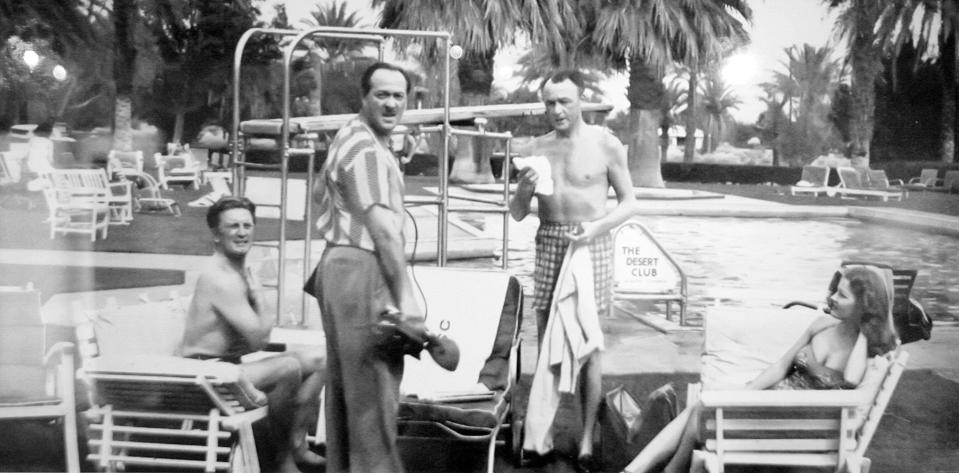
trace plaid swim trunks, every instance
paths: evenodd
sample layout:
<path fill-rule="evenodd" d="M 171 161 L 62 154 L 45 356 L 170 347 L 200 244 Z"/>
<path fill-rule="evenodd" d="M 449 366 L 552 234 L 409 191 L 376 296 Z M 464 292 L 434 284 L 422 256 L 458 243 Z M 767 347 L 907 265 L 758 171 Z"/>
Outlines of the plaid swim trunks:
<path fill-rule="evenodd" d="M 549 310 L 554 289 L 567 249 L 570 243 L 564 235 L 578 228 L 579 223 L 564 223 L 542 222 L 537 230 L 535 243 L 534 293 L 532 307 L 537 310 Z M 613 248 L 611 235 L 607 234 L 590 240 L 589 246 L 593 268 L 595 297 L 597 304 L 597 312 L 601 317 L 606 316 L 611 305 L 612 295 L 612 268 Z"/>

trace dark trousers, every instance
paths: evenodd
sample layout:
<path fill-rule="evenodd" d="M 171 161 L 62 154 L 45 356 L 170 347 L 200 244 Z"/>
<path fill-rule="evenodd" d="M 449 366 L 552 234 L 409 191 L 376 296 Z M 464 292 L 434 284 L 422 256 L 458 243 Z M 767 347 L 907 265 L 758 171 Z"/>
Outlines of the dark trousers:
<path fill-rule="evenodd" d="M 403 369 L 402 354 L 387 355 L 379 352 L 373 344 L 369 329 L 391 299 L 375 255 L 367 251 L 345 246 L 333 246 L 326 249 L 319 264 L 315 290 L 319 298 L 327 346 L 326 413 L 326 446 L 327 472 L 403 472 L 396 445 L 399 390 Z"/>

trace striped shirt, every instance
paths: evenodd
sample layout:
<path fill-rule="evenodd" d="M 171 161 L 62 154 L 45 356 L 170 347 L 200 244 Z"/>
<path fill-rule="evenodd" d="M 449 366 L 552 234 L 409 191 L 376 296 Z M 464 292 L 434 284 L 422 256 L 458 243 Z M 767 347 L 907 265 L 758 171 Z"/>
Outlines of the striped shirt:
<path fill-rule="evenodd" d="M 392 152 L 379 142 L 370 128 L 358 118 L 354 118 L 337 133 L 331 145 L 321 173 L 319 185 L 322 191 L 319 207 L 319 217 L 316 224 L 320 235 L 328 244 L 350 246 L 371 251 L 376 250 L 372 237 L 363 222 L 362 216 L 371 206 L 378 205 L 394 211 L 396 227 L 402 236 L 403 222 L 403 183 L 401 170 Z"/>

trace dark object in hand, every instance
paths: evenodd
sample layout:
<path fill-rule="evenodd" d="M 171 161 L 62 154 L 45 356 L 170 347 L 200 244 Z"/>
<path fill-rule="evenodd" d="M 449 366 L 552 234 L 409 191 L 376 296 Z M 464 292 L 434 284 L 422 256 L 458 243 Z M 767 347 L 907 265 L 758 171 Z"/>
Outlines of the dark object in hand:
<path fill-rule="evenodd" d="M 456 370 L 460 358 L 457 344 L 451 339 L 444 335 L 434 334 L 427 329 L 422 318 L 416 317 L 404 317 L 400 311 L 392 307 L 388 307 L 381 315 L 381 321 L 372 327 L 372 332 L 376 345 L 388 353 L 400 353 L 419 358 L 421 351 L 426 350 L 437 364 L 448 371 Z"/>

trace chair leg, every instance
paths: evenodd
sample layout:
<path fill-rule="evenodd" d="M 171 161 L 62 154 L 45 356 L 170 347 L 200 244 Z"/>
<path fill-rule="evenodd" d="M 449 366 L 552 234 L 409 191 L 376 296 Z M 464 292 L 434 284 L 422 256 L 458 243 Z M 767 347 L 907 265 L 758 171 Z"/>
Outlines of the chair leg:
<path fill-rule="evenodd" d="M 75 412 L 67 412 L 63 419 L 64 441 L 67 471 L 71 473 L 80 473 L 80 468 L 78 442 L 78 436 L 76 416 Z"/>

